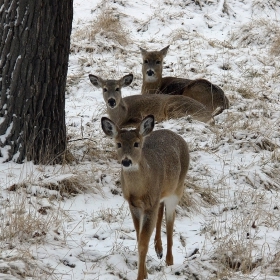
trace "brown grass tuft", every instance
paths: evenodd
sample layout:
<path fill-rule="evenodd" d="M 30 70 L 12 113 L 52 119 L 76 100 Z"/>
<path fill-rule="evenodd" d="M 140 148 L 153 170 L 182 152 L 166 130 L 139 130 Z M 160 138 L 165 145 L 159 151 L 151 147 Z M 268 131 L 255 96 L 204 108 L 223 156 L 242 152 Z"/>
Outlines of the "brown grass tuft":
<path fill-rule="evenodd" d="M 40 210 L 30 202 L 30 200 L 25 193 L 19 191 L 9 203 L 5 211 L 5 215 L 2 217 L 0 229 L 0 241 L 5 241 L 5 244 L 12 242 L 16 239 L 22 242 L 26 241 L 31 242 L 38 242 L 44 240 L 46 236 L 50 229 L 54 227 L 58 227 L 61 222 L 61 220 L 55 215 L 50 211 L 46 211 L 50 209 L 41 207 Z"/>
<path fill-rule="evenodd" d="M 222 242 L 220 246 L 216 249 L 217 255 L 217 260 L 223 264 L 225 271 L 229 271 L 235 272 L 240 271 L 245 274 L 249 273 L 255 268 L 261 265 L 262 260 L 261 258 L 257 258 L 252 254 L 254 247 L 253 243 L 249 240 L 246 242 L 239 240 L 229 240 L 225 243 Z"/>
<path fill-rule="evenodd" d="M 270 54 L 276 56 L 280 56 L 280 30 L 279 33 L 276 38 L 274 42 L 273 42 L 270 50 Z"/>
<path fill-rule="evenodd" d="M 256 95 L 252 89 L 252 88 L 244 86 L 237 88 L 237 92 L 240 93 L 243 98 L 248 99 L 252 99 L 256 98 Z"/>
<path fill-rule="evenodd" d="M 213 190 L 200 187 L 190 182 L 186 182 L 187 188 L 184 192 L 179 204 L 183 209 L 186 209 L 191 212 L 200 212 L 201 208 L 202 207 L 206 207 L 211 205 L 215 205 L 218 201 L 218 200 Z"/>
<path fill-rule="evenodd" d="M 279 277 L 280 275 L 280 252 L 277 252 L 273 257 L 272 261 L 270 263 L 272 266 L 272 274 Z"/>
<path fill-rule="evenodd" d="M 117 11 L 105 6 L 95 20 L 88 26 L 83 27 L 75 32 L 72 36 L 72 47 L 77 48 L 82 48 L 87 51 L 91 52 L 97 48 L 100 51 L 105 51 L 114 48 L 121 48 L 131 43 L 131 40 L 129 35 L 129 31 L 124 27 L 124 23 L 122 23 L 121 18 L 122 14 Z M 82 41 L 87 44 L 80 44 L 81 40 Z M 90 43 L 94 42 L 94 44 Z"/>
<path fill-rule="evenodd" d="M 97 34 L 99 34 L 123 46 L 125 46 L 130 43 L 129 42 L 128 31 L 125 30 L 122 23 L 121 23 L 119 14 L 114 13 L 112 10 L 107 9 L 102 12 L 92 24 L 92 28 L 90 32 L 90 36 L 93 38 L 97 36 Z"/>
<path fill-rule="evenodd" d="M 51 190 L 55 190 L 59 192 L 62 195 L 60 196 L 65 196 L 72 195 L 72 196 L 76 195 L 80 193 L 84 193 L 89 188 L 84 184 L 85 179 L 77 176 L 72 176 L 74 177 L 67 178 L 57 182 L 58 183 L 54 183 L 44 184 L 43 187 L 44 187 Z"/>
<path fill-rule="evenodd" d="M 49 197 L 53 197 L 53 195 L 48 195 L 48 191 L 44 192 L 43 193 L 42 188 L 48 190 L 55 191 L 62 197 L 68 197 L 87 192 L 91 192 L 96 193 L 101 191 L 98 188 L 94 178 L 93 173 L 88 174 L 77 174 L 59 181 L 55 182 L 45 182 L 37 183 L 37 186 L 42 189 L 32 195 L 36 196 L 38 193 L 38 196 Z M 32 185 L 27 182 L 22 182 L 20 183 L 11 185 L 8 189 L 10 191 L 16 191 L 20 189 L 27 189 Z"/>
<path fill-rule="evenodd" d="M 242 25 L 239 29 L 232 33 L 230 41 L 236 41 L 237 44 L 242 47 L 246 47 L 251 45 L 262 46 L 268 46 L 278 41 L 277 34 L 279 38 L 279 26 L 274 22 L 270 20 L 264 19 L 256 19 Z M 262 36 L 259 36 L 260 32 L 262 32 Z"/>

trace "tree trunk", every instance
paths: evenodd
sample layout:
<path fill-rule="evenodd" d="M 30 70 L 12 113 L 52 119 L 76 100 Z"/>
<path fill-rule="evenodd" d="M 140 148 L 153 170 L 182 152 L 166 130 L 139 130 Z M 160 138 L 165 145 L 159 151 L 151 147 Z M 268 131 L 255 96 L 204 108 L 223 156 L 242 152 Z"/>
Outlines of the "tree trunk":
<path fill-rule="evenodd" d="M 61 162 L 66 146 L 65 105 L 65 91 L 70 45 L 70 35 L 72 26 L 73 10 L 73 0 L 0 0 L 0 125 L 0 156 L 6 161 L 13 160 L 20 163 L 25 159 L 34 161 L 35 164 L 41 163 L 46 164 Z"/>

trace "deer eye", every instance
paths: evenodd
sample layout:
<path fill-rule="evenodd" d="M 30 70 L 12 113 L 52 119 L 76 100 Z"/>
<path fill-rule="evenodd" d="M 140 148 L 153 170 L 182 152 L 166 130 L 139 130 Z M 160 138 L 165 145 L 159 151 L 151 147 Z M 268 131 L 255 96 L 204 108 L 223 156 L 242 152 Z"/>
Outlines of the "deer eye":
<path fill-rule="evenodd" d="M 122 147 L 121 143 L 117 143 L 117 148 L 121 148 Z"/>
<path fill-rule="evenodd" d="M 148 62 L 148 60 L 144 60 L 144 63 L 147 64 Z"/>
<path fill-rule="evenodd" d="M 140 145 L 140 143 L 139 142 L 135 142 L 134 145 L 134 147 L 139 147 Z"/>
<path fill-rule="evenodd" d="M 161 64 L 161 61 L 157 60 L 156 63 L 157 64 Z"/>
<path fill-rule="evenodd" d="M 106 92 L 108 91 L 107 88 L 103 88 L 103 91 Z"/>
<path fill-rule="evenodd" d="M 119 91 L 119 88 L 114 89 L 117 91 Z"/>

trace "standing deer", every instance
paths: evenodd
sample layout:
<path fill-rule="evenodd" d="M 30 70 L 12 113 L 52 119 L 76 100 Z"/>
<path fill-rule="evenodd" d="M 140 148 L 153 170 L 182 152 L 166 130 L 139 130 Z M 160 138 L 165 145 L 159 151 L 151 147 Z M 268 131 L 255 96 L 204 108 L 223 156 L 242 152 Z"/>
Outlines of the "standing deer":
<path fill-rule="evenodd" d="M 146 116 L 152 114 L 158 122 L 172 118 L 177 118 L 190 115 L 195 119 L 206 122 L 212 119 L 212 112 L 209 112 L 204 105 L 193 99 L 186 96 L 170 95 L 158 95 L 154 96 L 150 95 L 133 95 L 122 98 L 121 91 L 122 87 L 128 86 L 133 81 L 133 75 L 131 74 L 126 75 L 118 80 L 104 80 L 97 76 L 89 74 L 89 79 L 93 85 L 103 90 L 103 97 L 106 104 L 108 116 L 119 126 L 122 127 L 139 124 L 145 115 Z"/>
<path fill-rule="evenodd" d="M 138 245 L 138 273 L 137 280 L 142 280 L 147 277 L 146 259 L 150 238 L 156 225 L 156 233 L 154 243 L 156 253 L 159 258 L 162 258 L 163 252 L 161 237 L 161 226 L 164 210 L 165 208 L 167 243 L 166 265 L 173 265 L 173 256 L 172 252 L 173 238 L 173 231 L 175 215 L 175 209 L 183 194 L 184 190 L 184 182 L 189 166 L 189 154 L 188 145 L 182 137 L 171 131 L 165 129 L 152 132 L 154 127 L 154 117 L 151 115 L 143 119 L 138 128 L 131 130 L 121 130 L 109 119 L 105 117 L 101 118 L 102 129 L 107 136 L 113 137 L 116 143 L 118 158 L 122 165 L 121 174 L 121 184 L 124 198 L 128 201 L 136 233 Z"/>
<path fill-rule="evenodd" d="M 178 95 L 182 95 L 187 96 L 201 103 L 206 107 L 208 111 L 220 113 L 225 109 L 229 108 L 229 103 L 228 99 L 221 88 L 204 79 L 191 80 L 182 78 L 172 77 L 162 77 L 163 65 L 163 60 L 167 53 L 169 46 L 168 46 L 159 51 L 148 51 L 140 48 L 143 60 L 142 68 L 143 80 L 142 89 L 141 94 L 153 94 L 157 93 L 161 94 Z"/>

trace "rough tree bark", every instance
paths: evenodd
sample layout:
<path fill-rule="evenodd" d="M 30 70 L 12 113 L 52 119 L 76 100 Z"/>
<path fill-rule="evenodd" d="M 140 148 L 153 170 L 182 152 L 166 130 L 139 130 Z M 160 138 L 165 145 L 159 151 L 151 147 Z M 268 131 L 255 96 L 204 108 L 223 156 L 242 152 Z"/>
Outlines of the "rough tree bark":
<path fill-rule="evenodd" d="M 70 35 L 72 27 L 73 11 L 73 0 L 0 0 L 0 134 L 0 155 L 4 161 L 13 160 L 20 163 L 25 159 L 34 161 L 34 163 L 51 163 L 60 162 L 65 151 L 66 147 L 65 104 L 65 90 L 70 44 Z"/>

